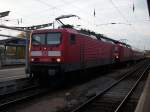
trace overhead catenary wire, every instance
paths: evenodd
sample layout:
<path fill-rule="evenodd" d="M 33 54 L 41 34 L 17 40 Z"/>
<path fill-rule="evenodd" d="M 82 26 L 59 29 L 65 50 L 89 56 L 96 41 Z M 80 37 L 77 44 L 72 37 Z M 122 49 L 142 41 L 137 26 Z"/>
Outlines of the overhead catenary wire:
<path fill-rule="evenodd" d="M 64 4 L 65 5 L 61 5 L 57 7 L 51 5 L 51 4 L 48 3 L 44 1 L 40 0 L 33 0 L 39 2 L 45 5 L 46 6 L 47 6 L 54 10 L 54 9 L 61 10 L 59 11 L 64 12 L 64 10 L 62 10 L 59 8 L 58 7 L 59 7 L 63 8 L 62 7 L 67 5 L 65 4 L 69 4 L 69 6 L 72 6 L 76 8 L 76 10 L 80 10 L 80 14 L 81 13 L 85 15 L 89 15 L 89 12 L 86 11 L 79 7 L 73 4 L 76 2 L 70 1 L 72 2 L 65 1 L 67 0 L 62 0 Z M 90 24 L 94 26 L 95 26 L 95 21 L 94 23 L 88 20 L 87 21 L 87 17 L 86 19 L 82 17 L 81 16 L 81 21 L 88 23 L 86 24 Z M 82 10 L 82 11 L 81 12 L 81 10 Z M 97 18 L 98 18 L 98 17 L 97 16 Z"/>
<path fill-rule="evenodd" d="M 109 0 L 110 2 L 120 15 L 128 24 L 129 22 L 124 15 L 116 5 L 113 1 L 114 0 Z"/>
<path fill-rule="evenodd" d="M 36 12 L 29 12 L 32 14 L 26 15 L 21 14 L 23 13 L 16 12 L 18 13 L 14 13 L 18 16 L 22 16 L 27 18 L 23 18 L 21 17 L 23 21 L 24 19 L 27 20 L 29 22 L 33 21 L 31 20 L 33 19 L 29 19 L 34 17 L 36 17 L 32 15 L 35 15 L 35 13 Z M 36 13 L 37 14 L 39 15 L 44 13 L 42 12 L 46 12 L 47 14 L 48 10 L 53 9 L 60 9 L 56 7 L 51 5 L 51 7 L 49 3 L 48 5 L 45 1 L 44 3 L 40 0 L 35 0 L 33 1 L 38 1 L 45 5 L 47 5 L 49 8 L 45 10 L 39 11 Z"/>
<path fill-rule="evenodd" d="M 76 5 L 73 4 L 76 3 L 72 1 L 70 2 L 69 2 L 65 0 L 63 0 L 64 4 L 65 5 L 61 5 L 61 7 L 64 6 L 66 6 L 66 4 L 73 5 L 71 6 L 76 7 L 77 10 L 82 10 L 81 13 L 85 15 L 87 15 L 88 14 L 89 16 L 89 13 L 81 8 L 76 6 Z M 48 3 L 44 1 L 40 0 L 34 0 L 41 3 L 53 9 L 57 9 L 62 11 L 60 12 L 64 12 L 65 11 L 58 8 L 59 7 L 54 7 Z M 82 17 L 81 20 L 81 21 L 86 22 L 89 24 L 89 23 L 95 25 L 90 21 L 89 21 L 86 19 Z"/>
<path fill-rule="evenodd" d="M 89 18 L 94 20 L 92 21 L 94 22 L 87 20 L 89 19 L 85 18 L 81 17 L 81 21 L 88 24 L 90 28 L 91 26 L 92 25 L 95 30 L 96 24 L 95 19 L 98 18 L 98 16 L 95 18 L 95 15 L 94 18 L 93 18 L 93 14 L 91 14 L 93 13 L 89 14 L 89 12 L 88 12 L 82 8 L 81 8 L 73 3 L 76 3 L 71 1 L 72 2 L 71 5 L 77 9 L 75 10 L 79 10 L 80 12 L 81 13 L 85 15 L 92 15 L 91 16 L 91 18 Z M 66 3 L 64 4 L 69 4 L 70 6 L 70 2 L 67 1 L 67 0 L 61 0 Z M 93 10 L 92 6 L 91 9 L 92 10 Z M 81 10 L 82 10 L 82 11 L 81 12 Z M 96 15 L 96 12 L 95 13 Z M 99 19 L 100 21 L 100 18 Z"/>
<path fill-rule="evenodd" d="M 62 10 L 57 7 L 55 7 L 47 3 L 45 1 L 42 1 L 42 0 L 34 0 L 43 4 L 46 6 L 50 7 L 51 9 L 57 9 L 60 10 L 62 12 L 66 13 L 66 12 L 64 12 L 64 10 Z M 71 5 L 77 8 L 75 8 L 81 10 L 81 8 L 78 7 L 77 6 L 73 5 L 73 2 L 72 3 L 69 2 L 69 3 L 66 1 L 63 0 L 63 2 L 65 2 L 64 5 L 61 5 L 61 8 L 62 6 L 66 6 L 66 3 L 68 4 Z M 82 16 L 81 21 L 84 21 L 85 22 L 86 21 L 87 23 L 91 23 L 92 24 L 92 22 L 91 21 L 89 21 L 87 19 L 85 19 Z M 81 13 L 83 13 L 85 15 L 89 13 L 84 11 L 81 11 Z M 83 10 L 83 9 L 82 10 Z M 83 20 L 82 19 L 83 19 Z M 93 25 L 94 25 L 94 24 Z"/>
<path fill-rule="evenodd" d="M 57 9 L 60 10 L 59 7 L 56 6 L 54 6 L 42 0 L 34 0 L 34 1 L 37 1 L 48 7 L 51 9 Z M 78 9 L 78 10 L 82 10 L 82 8 L 78 7 L 78 6 L 74 5 L 75 2 L 71 1 L 71 3 L 65 0 L 63 0 L 64 1 L 64 7 L 66 5 L 66 3 L 73 6 L 76 7 L 76 9 Z M 87 19 L 82 18 L 81 21 L 84 21 L 85 22 L 86 21 L 88 24 L 90 23 L 90 24 L 96 25 L 95 22 L 93 23 L 90 21 L 87 20 Z M 89 14 L 87 11 L 84 10 L 80 12 L 86 15 Z M 64 10 L 61 10 L 62 11 L 64 12 Z M 63 5 L 62 6 L 63 6 Z M 97 17 L 96 17 L 97 18 Z M 83 19 L 83 20 L 82 20 Z"/>
<path fill-rule="evenodd" d="M 64 5 L 62 5 L 54 6 L 42 0 L 35 0 L 33 1 L 39 2 L 44 5 L 50 8 L 46 9 L 47 10 L 52 9 L 53 10 L 57 10 L 55 9 L 62 11 L 60 12 L 64 12 L 64 10 L 61 10 L 60 7 L 62 8 L 62 7 L 66 6 L 66 3 L 73 6 L 74 7 L 76 7 L 76 10 L 82 10 L 81 13 L 84 13 L 82 14 L 87 15 L 88 14 L 89 16 L 89 13 L 81 8 L 73 4 L 76 3 L 72 1 L 70 2 L 69 2 L 65 0 L 63 0 Z M 92 22 L 88 20 L 87 21 L 87 17 L 86 19 L 82 17 L 81 21 L 86 22 L 89 24 L 89 23 L 94 26 L 95 24 Z M 40 11 L 43 12 L 49 12 L 47 11 Z M 26 17 L 31 18 L 29 16 Z M 97 15 L 97 17 L 95 19 L 99 17 Z M 39 12 L 38 15 L 40 14 Z M 41 14 L 43 14 L 42 12 Z"/>
<path fill-rule="evenodd" d="M 118 22 L 116 24 L 118 23 L 118 24 L 132 25 L 129 22 L 119 9 L 114 3 L 114 2 L 111 0 L 112 3 L 114 8 L 115 7 L 115 8 L 121 16 L 126 21 L 125 23 Z M 81 10 L 81 8 L 77 6 L 72 4 L 73 6 L 76 7 L 77 9 Z M 95 21 L 94 21 L 94 24 L 93 25 L 98 26 L 96 25 Z M 68 4 L 66 1 L 66 0 L 62 0 L 66 2 Z M 82 13 L 86 11 L 82 11 Z M 108 25 L 108 24 L 104 24 L 104 25 Z M 94 17 L 94 20 L 95 20 L 95 17 Z M 97 19 L 98 17 L 96 17 Z M 126 22 L 128 22 L 126 23 Z"/>
<path fill-rule="evenodd" d="M 130 23 L 129 22 L 124 15 L 119 9 L 113 1 L 114 0 L 109 0 L 114 7 L 120 15 L 127 23 L 132 24 Z M 133 31 L 136 33 L 134 34 L 139 33 L 133 25 L 133 22 L 132 25 L 130 25 L 133 30 Z M 132 6 L 134 6 L 133 10 L 135 10 L 135 5 Z M 134 4 L 134 0 L 133 0 L 133 4 Z"/>

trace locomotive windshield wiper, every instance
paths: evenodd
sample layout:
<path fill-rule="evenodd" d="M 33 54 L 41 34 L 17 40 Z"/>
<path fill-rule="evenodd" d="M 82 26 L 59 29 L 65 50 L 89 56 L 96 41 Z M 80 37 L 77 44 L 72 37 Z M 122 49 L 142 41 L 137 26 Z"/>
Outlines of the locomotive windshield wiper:
<path fill-rule="evenodd" d="M 42 43 L 33 38 L 32 39 L 32 43 L 36 45 L 42 44 Z"/>

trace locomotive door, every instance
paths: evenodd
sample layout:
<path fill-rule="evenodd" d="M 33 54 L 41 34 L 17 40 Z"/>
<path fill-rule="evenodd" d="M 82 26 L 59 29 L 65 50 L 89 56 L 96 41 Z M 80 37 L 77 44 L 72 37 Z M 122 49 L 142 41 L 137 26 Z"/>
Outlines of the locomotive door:
<path fill-rule="evenodd" d="M 80 62 L 81 68 L 85 68 L 85 63 L 84 50 L 85 50 L 84 47 L 84 40 L 82 40 L 80 46 Z"/>

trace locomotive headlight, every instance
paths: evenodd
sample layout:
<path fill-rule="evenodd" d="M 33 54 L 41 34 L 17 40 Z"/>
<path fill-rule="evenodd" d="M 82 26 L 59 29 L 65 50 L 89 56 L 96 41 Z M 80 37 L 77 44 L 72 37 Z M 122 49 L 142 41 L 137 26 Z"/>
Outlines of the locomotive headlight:
<path fill-rule="evenodd" d="M 59 58 L 56 59 L 57 62 L 61 62 L 61 59 Z"/>
<path fill-rule="evenodd" d="M 32 63 L 34 60 L 34 58 L 31 58 Z"/>
<path fill-rule="evenodd" d="M 116 58 L 118 59 L 119 57 L 117 54 Z"/>

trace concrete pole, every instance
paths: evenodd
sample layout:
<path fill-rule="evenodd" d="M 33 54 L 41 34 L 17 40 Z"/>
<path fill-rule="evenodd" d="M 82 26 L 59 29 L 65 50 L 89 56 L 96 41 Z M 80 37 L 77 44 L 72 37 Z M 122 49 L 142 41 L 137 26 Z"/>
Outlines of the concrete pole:
<path fill-rule="evenodd" d="M 25 56 L 25 73 L 28 74 L 30 73 L 30 69 L 29 58 L 29 43 L 30 35 L 27 31 L 26 34 L 26 43 Z"/>

